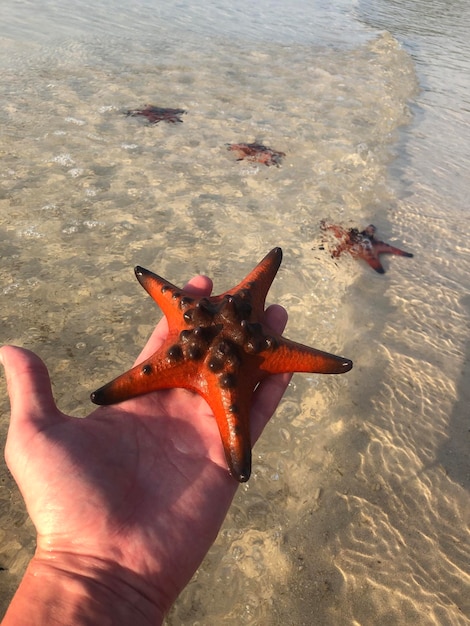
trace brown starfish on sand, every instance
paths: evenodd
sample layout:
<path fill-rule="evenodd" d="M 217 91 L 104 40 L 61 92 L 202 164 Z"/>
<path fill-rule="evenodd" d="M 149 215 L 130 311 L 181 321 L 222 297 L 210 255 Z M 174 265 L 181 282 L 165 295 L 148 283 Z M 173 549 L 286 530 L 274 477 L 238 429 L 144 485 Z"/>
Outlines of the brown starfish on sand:
<path fill-rule="evenodd" d="M 407 257 L 413 257 L 412 253 L 406 252 L 398 248 L 379 240 L 375 238 L 376 227 L 371 224 L 361 231 L 356 228 L 346 229 L 340 225 L 328 224 L 324 220 L 321 224 L 321 229 L 332 231 L 336 238 L 341 240 L 338 246 L 333 250 L 331 254 L 333 258 L 338 258 L 343 252 L 347 252 L 354 258 L 359 258 L 364 260 L 378 273 L 384 274 L 385 270 L 382 265 L 379 258 L 380 254 L 389 254 Z"/>
<path fill-rule="evenodd" d="M 183 109 L 163 108 L 150 105 L 146 105 L 146 107 L 142 109 L 128 110 L 126 116 L 143 116 L 147 118 L 150 124 L 156 124 L 161 121 L 164 121 L 171 124 L 182 122 L 181 116 L 187 112 Z"/>
<path fill-rule="evenodd" d="M 267 166 L 275 165 L 277 166 L 281 165 L 282 157 L 286 156 L 284 152 L 277 151 L 258 143 L 236 143 L 232 144 L 226 144 L 228 150 L 238 152 L 238 160 L 242 160 L 245 159 L 254 162 L 264 163 Z"/>

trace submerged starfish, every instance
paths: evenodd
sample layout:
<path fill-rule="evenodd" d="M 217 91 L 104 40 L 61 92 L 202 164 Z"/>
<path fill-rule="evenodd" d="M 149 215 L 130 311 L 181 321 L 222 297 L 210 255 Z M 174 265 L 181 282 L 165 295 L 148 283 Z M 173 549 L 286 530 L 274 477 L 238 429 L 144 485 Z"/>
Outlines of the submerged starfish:
<path fill-rule="evenodd" d="M 284 152 L 277 151 L 258 143 L 253 143 L 249 144 L 245 143 L 239 143 L 237 144 L 226 144 L 228 150 L 237 152 L 239 156 L 238 160 L 246 159 L 250 161 L 263 163 L 267 166 L 274 165 L 279 166 L 282 160 L 282 157 L 286 156 Z"/>
<path fill-rule="evenodd" d="M 266 295 L 281 263 L 282 253 L 281 248 L 274 248 L 237 286 L 217 296 L 198 297 L 186 292 L 142 267 L 135 267 L 137 279 L 160 307 L 167 318 L 169 328 L 167 340 L 151 357 L 91 394 L 92 401 L 97 404 L 113 404 L 160 389 L 183 387 L 199 393 L 206 400 L 214 414 L 221 436 L 229 471 L 239 482 L 248 481 L 251 471 L 250 407 L 253 393 L 258 383 L 271 374 L 291 372 L 342 373 L 349 371 L 353 365 L 350 360 L 311 348 L 289 340 L 273 332 L 262 323 Z"/>
<path fill-rule="evenodd" d="M 181 116 L 187 112 L 182 109 L 162 108 L 151 105 L 146 105 L 144 109 L 127 110 L 127 116 L 143 116 L 147 118 L 150 124 L 155 124 L 161 121 L 165 121 L 168 123 L 175 123 L 182 122 Z"/>
<path fill-rule="evenodd" d="M 390 254 L 407 257 L 413 257 L 413 254 L 397 248 L 375 238 L 376 227 L 370 223 L 362 232 L 355 228 L 346 229 L 338 225 L 329 225 L 322 221 L 321 226 L 322 230 L 331 230 L 336 237 L 342 240 L 340 244 L 332 251 L 332 258 L 338 258 L 343 252 L 347 252 L 354 258 L 360 258 L 364 260 L 378 273 L 384 274 L 385 270 L 380 262 L 379 255 L 384 254 Z"/>

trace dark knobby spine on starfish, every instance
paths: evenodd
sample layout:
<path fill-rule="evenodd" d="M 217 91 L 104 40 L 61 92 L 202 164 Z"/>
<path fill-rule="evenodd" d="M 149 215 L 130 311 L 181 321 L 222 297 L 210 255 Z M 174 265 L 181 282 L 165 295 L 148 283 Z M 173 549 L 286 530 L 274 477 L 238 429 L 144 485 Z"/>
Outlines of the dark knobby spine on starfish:
<path fill-rule="evenodd" d="M 182 387 L 195 391 L 204 397 L 214 414 L 218 425 L 230 473 L 241 482 L 248 480 L 251 470 L 250 410 L 254 390 L 260 381 L 272 374 L 289 372 L 342 373 L 349 371 L 353 365 L 350 360 L 311 348 L 289 340 L 272 331 L 263 323 L 265 299 L 282 260 L 281 248 L 275 248 L 235 287 L 217 296 L 197 297 L 188 293 L 149 271 L 137 266 L 135 270 L 138 280 L 159 306 L 167 318 L 169 329 L 167 338 L 161 347 L 148 359 L 94 392 L 91 396 L 93 403 L 104 405 L 113 404 L 160 389 Z"/>

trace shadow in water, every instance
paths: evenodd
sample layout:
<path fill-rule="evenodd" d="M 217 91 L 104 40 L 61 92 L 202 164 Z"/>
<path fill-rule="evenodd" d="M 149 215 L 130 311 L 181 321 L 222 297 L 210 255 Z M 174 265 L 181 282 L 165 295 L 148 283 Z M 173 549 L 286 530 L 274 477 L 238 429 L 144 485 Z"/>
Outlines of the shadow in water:
<path fill-rule="evenodd" d="M 439 449 L 436 456 L 436 460 L 445 470 L 450 479 L 470 491 L 470 391 L 470 341 L 468 341 L 460 379 L 457 389 L 457 400 L 453 408 L 448 425 L 448 439 Z M 470 321 L 470 296 L 467 295 L 461 300 L 468 312 L 468 317 Z"/>

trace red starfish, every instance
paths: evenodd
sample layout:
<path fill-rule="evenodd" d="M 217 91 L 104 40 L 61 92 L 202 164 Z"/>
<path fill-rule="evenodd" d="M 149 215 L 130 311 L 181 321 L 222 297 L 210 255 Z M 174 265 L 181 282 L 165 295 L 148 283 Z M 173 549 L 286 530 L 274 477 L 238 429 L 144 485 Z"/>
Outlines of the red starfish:
<path fill-rule="evenodd" d="M 237 144 L 226 144 L 228 150 L 234 151 L 238 152 L 239 156 L 238 160 L 246 159 L 250 161 L 263 163 L 267 166 L 275 165 L 279 166 L 283 157 L 285 156 L 285 153 L 277 151 L 258 143 L 253 143 L 249 144 L 245 143 L 239 143 Z"/>
<path fill-rule="evenodd" d="M 163 120 L 169 123 L 175 123 L 182 122 L 181 115 L 187 112 L 181 109 L 162 108 L 151 105 L 146 105 L 145 109 L 127 110 L 127 116 L 145 116 L 151 124 L 155 124 Z"/>
<path fill-rule="evenodd" d="M 379 259 L 379 255 L 384 254 L 392 254 L 407 257 L 413 257 L 413 254 L 397 248 L 375 238 L 376 227 L 370 223 L 362 232 L 356 228 L 346 229 L 338 225 L 329 225 L 322 221 L 321 226 L 322 230 L 331 230 L 338 239 L 342 239 L 341 243 L 332 251 L 332 258 L 338 258 L 343 252 L 347 252 L 354 258 L 360 258 L 364 260 L 377 272 L 381 274 L 386 273 Z"/>
<path fill-rule="evenodd" d="M 250 407 L 253 392 L 258 383 L 270 374 L 292 372 L 343 373 L 351 370 L 352 364 L 350 360 L 320 351 L 289 340 L 273 332 L 262 323 L 266 295 L 281 263 L 282 253 L 281 248 L 274 248 L 237 286 L 217 296 L 197 298 L 140 266 L 135 268 L 137 279 L 161 308 L 168 320 L 169 332 L 165 343 L 148 359 L 91 394 L 92 401 L 97 404 L 113 404 L 160 389 L 182 387 L 196 391 L 205 398 L 214 414 L 219 428 L 230 473 L 240 482 L 248 480 L 251 472 Z"/>

